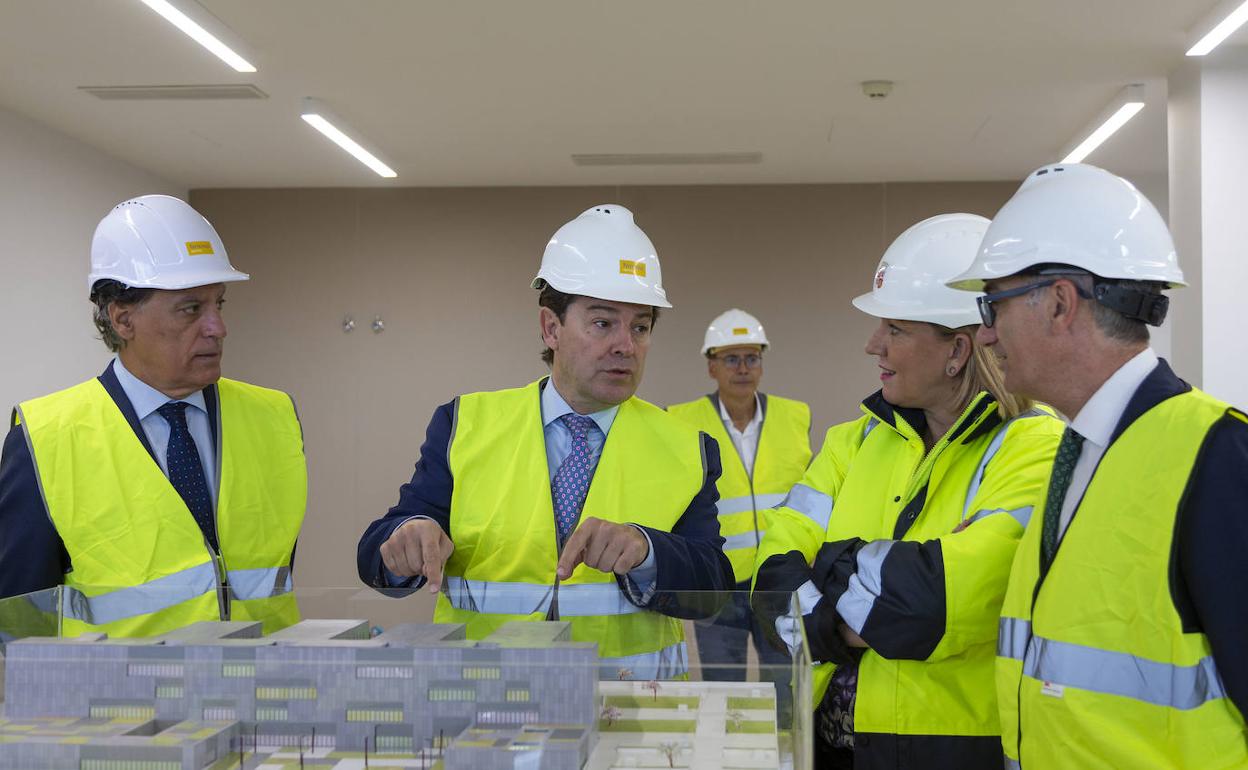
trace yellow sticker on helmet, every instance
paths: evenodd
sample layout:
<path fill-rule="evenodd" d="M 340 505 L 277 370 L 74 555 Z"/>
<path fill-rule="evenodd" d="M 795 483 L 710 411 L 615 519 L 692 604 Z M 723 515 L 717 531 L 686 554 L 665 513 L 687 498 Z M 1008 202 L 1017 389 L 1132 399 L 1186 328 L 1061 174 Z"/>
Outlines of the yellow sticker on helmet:
<path fill-rule="evenodd" d="M 189 256 L 201 255 L 211 255 L 215 253 L 211 243 L 207 241 L 194 241 L 185 243 Z"/>
<path fill-rule="evenodd" d="M 732 334 L 736 336 L 748 336 L 750 330 L 746 327 L 733 327 Z"/>
<path fill-rule="evenodd" d="M 625 275 L 631 275 L 639 277 L 646 277 L 646 264 L 641 261 L 628 260 L 620 259 L 619 264 L 620 274 Z"/>

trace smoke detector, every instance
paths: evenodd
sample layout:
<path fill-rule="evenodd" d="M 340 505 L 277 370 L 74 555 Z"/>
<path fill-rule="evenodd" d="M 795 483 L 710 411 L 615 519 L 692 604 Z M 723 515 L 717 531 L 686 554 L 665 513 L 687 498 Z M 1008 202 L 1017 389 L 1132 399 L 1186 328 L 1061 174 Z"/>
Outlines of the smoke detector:
<path fill-rule="evenodd" d="M 883 80 L 871 80 L 860 83 L 865 96 L 872 100 L 882 100 L 889 96 L 893 88 L 893 81 Z"/>

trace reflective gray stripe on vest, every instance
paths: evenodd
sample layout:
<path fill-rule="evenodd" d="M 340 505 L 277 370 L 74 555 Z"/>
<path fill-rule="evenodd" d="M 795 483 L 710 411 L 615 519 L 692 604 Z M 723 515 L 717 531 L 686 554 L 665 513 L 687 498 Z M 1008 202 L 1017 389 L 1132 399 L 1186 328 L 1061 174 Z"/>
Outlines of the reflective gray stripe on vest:
<path fill-rule="evenodd" d="M 661 680 L 669 680 L 688 673 L 688 659 L 686 643 L 682 641 L 655 652 L 628 656 L 600 658 L 600 679 L 606 680 L 629 679 L 638 681 Z M 562 586 L 561 588 L 561 609 L 562 607 Z"/>
<path fill-rule="evenodd" d="M 447 577 L 444 582 L 449 603 L 457 609 L 488 614 L 526 615 L 549 612 L 555 589 L 550 585 L 472 580 L 460 577 Z M 558 590 L 558 609 L 560 618 L 591 616 L 623 615 L 644 611 L 631 603 L 620 590 L 616 582 L 583 584 L 560 584 Z"/>
<path fill-rule="evenodd" d="M 725 542 L 722 547 L 722 550 L 727 551 L 739 549 L 753 548 L 757 547 L 759 537 L 764 533 L 760 531 L 757 536 L 752 529 L 751 531 L 735 535 L 725 537 Z"/>
<path fill-rule="evenodd" d="M 62 612 L 64 617 L 94 625 L 101 625 L 156 612 L 215 591 L 217 584 L 216 569 L 210 561 L 191 568 L 142 584 L 90 597 L 73 587 L 65 586 L 62 590 Z"/>
<path fill-rule="evenodd" d="M 796 484 L 782 502 L 780 506 L 787 507 L 804 515 L 822 529 L 826 530 L 829 524 L 834 502 L 832 497 L 803 484 Z"/>
<path fill-rule="evenodd" d="M 791 607 L 786 613 L 778 617 L 775 621 L 775 629 L 788 648 L 791 656 L 796 656 L 801 648 L 804 636 L 803 627 L 803 618 L 811 614 L 822 598 L 822 594 L 812 581 L 808 580 L 796 590 L 796 608 Z M 794 609 L 801 612 L 801 617 L 794 615 Z M 816 664 L 822 661 L 811 661 Z"/>
<path fill-rule="evenodd" d="M 875 427 L 879 424 L 879 420 L 873 417 L 868 420 L 868 421 L 864 427 L 862 437 L 865 440 Z"/>
<path fill-rule="evenodd" d="M 251 569 L 247 570 L 229 570 L 227 574 L 232 598 L 242 600 L 263 599 L 287 593 L 292 590 L 291 571 L 289 565 L 280 567 Z"/>
<path fill-rule="evenodd" d="M 1004 764 L 1005 770 L 1021 770 L 1022 766 L 1020 762 L 1006 756 L 1004 759 Z"/>
<path fill-rule="evenodd" d="M 882 540 L 869 543 L 857 552 L 857 572 L 850 576 L 848 588 L 838 601 L 836 606 L 843 619 L 855 632 L 860 634 L 875 601 L 882 591 L 882 565 L 894 544 L 892 540 Z"/>
<path fill-rule="evenodd" d="M 1010 426 L 1014 421 L 1025 418 L 1043 416 L 1047 413 L 1037 409 L 1030 409 L 1005 422 L 1000 428 L 987 447 L 975 472 L 972 477 L 965 501 L 963 518 L 966 519 L 973 501 L 981 485 L 986 466 L 999 450 Z"/>
<path fill-rule="evenodd" d="M 960 527 L 964 528 L 984 517 L 1004 513 L 1009 515 L 1014 518 L 1025 530 L 1035 508 L 1032 506 L 1026 506 L 1016 509 L 1004 509 L 980 510 L 968 518 L 964 520 Z"/>
<path fill-rule="evenodd" d="M 781 493 L 772 493 L 768 494 L 758 494 L 753 497 L 745 496 L 721 499 L 716 504 L 717 516 L 723 516 L 755 510 L 764 510 L 776 507 L 784 503 L 786 495 Z"/>
<path fill-rule="evenodd" d="M 1028 641 L 1031 634 L 1031 623 L 1020 618 L 1001 617 L 999 621 L 999 628 L 997 656 L 1022 661 L 1025 655 Z"/>
<path fill-rule="evenodd" d="M 1125 653 L 1033 636 L 1023 661 L 1023 675 L 1041 681 L 1098 693 L 1125 697 L 1159 706 L 1183 710 L 1195 709 L 1209 701 L 1226 697 L 1226 692 L 1212 657 L 1206 657 L 1193 666 L 1182 666 L 1154 661 Z"/>

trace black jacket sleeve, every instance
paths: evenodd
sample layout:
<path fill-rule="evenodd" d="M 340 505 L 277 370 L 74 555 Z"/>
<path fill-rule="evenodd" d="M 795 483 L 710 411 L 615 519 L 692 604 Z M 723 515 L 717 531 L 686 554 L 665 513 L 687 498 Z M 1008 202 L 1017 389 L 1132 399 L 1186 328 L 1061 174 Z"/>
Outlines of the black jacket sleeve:
<path fill-rule="evenodd" d="M 706 460 L 706 474 L 703 485 L 669 533 L 642 526 L 649 536 L 655 553 L 656 577 L 656 595 L 648 608 L 675 617 L 695 619 L 712 616 L 736 584 L 730 561 L 722 550 L 724 539 L 720 534 L 716 504 L 719 496 L 716 485 L 722 471 L 718 443 L 708 435 L 702 433 L 703 450 Z M 707 592 L 700 598 L 694 592 Z"/>
<path fill-rule="evenodd" d="M 415 516 L 425 516 L 435 521 L 450 536 L 450 512 L 453 484 L 448 457 L 455 404 L 453 400 L 437 408 L 429 424 L 412 479 L 400 488 L 398 503 L 382 517 L 371 523 L 362 535 L 357 548 L 357 570 L 362 581 L 375 588 L 400 588 L 414 590 L 422 586 L 425 578 L 388 579 L 381 559 L 380 548 L 400 524 Z"/>
<path fill-rule="evenodd" d="M 1171 573 L 1175 581 L 1175 599 L 1187 630 L 1203 632 L 1209 639 L 1215 661 L 1228 695 L 1242 714 L 1248 714 L 1248 627 L 1248 527 L 1248 423 L 1231 413 L 1214 426 L 1207 438 L 1185 496 L 1177 525 L 1177 569 Z"/>
<path fill-rule="evenodd" d="M 40 493 L 34 465 L 21 426 L 13 426 L 5 437 L 0 463 L 0 598 L 23 594 L 59 585 L 69 567 L 69 558 L 64 545 L 50 519 Z"/>

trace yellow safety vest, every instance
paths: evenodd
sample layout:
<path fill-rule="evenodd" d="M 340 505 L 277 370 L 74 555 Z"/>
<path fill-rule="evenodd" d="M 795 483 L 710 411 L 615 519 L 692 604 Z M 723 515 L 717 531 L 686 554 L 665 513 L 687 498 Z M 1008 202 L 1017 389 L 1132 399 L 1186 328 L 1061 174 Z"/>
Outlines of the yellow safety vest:
<path fill-rule="evenodd" d="M 1002 613 L 997 664 L 997 681 L 1007 765 L 1028 768 L 1248 768 L 1248 740 L 1243 719 L 1224 691 L 1207 637 L 1202 633 L 1186 633 L 1172 597 L 1169 572 L 1177 513 L 1201 448 L 1211 427 L 1228 413 L 1228 405 L 1196 390 L 1166 399 L 1134 421 L 1105 452 L 1041 583 L 1038 575 L 1044 498 L 1035 503 L 1037 512 L 1018 549 Z"/>
<path fill-rule="evenodd" d="M 753 574 L 758 544 L 766 530 L 768 510 L 779 504 L 791 487 L 801 479 L 812 458 L 809 437 L 811 422 L 809 406 L 802 402 L 766 394 L 764 411 L 752 474 L 748 473 L 724 425 L 717 406 L 710 396 L 668 407 L 668 411 L 716 439 L 720 448 L 723 471 L 717 485 L 720 498 L 717 504 L 721 535 L 725 538 L 724 551 L 731 561 L 737 582 L 749 581 Z"/>
<path fill-rule="evenodd" d="M 891 540 L 920 541 L 939 539 L 945 580 L 945 629 L 939 644 L 926 660 L 888 659 L 868 649 L 859 664 L 854 723 L 855 732 L 911 735 L 972 736 L 1000 735 L 993 678 L 997 622 L 1013 555 L 1051 465 L 1063 424 L 1047 412 L 1036 410 L 1002 423 L 991 395 L 980 393 L 946 434 L 927 453 L 921 435 L 895 410 L 890 417 L 864 407 L 861 419 L 830 428 L 821 451 L 782 507 L 773 512 L 771 526 L 760 548 L 759 565 L 772 556 L 798 549 L 811 564 L 823 543 L 855 538 L 881 543 L 858 553 L 858 579 L 878 587 Z M 813 671 L 815 706 L 823 699 L 835 665 L 818 663 Z"/>
<path fill-rule="evenodd" d="M 468 638 L 483 639 L 508 620 L 570 620 L 573 641 L 597 642 L 604 678 L 673 678 L 687 673 L 686 652 L 681 622 L 630 603 L 613 576 L 580 564 L 567 580 L 556 582 L 555 571 L 559 556 L 541 412 L 540 381 L 521 388 L 464 395 L 457 400 L 449 460 L 454 485 L 449 523 L 455 550 L 446 566 L 445 590 L 438 598 L 434 622 L 467 624 Z M 620 405 L 597 465 L 579 521 L 592 517 L 670 532 L 705 482 L 700 432 L 635 396 Z"/>
<path fill-rule="evenodd" d="M 290 398 L 284 393 L 226 379 L 218 380 L 219 485 L 216 518 L 220 553 L 214 553 L 189 510 L 99 380 L 94 379 L 68 389 L 20 404 L 17 412 L 28 442 L 47 510 L 73 565 L 61 591 L 64 636 L 99 630 L 115 637 L 154 636 L 200 620 L 262 620 L 268 632 L 298 621 L 298 610 L 291 589 L 291 556 L 306 508 L 307 479 L 301 430 Z"/>

